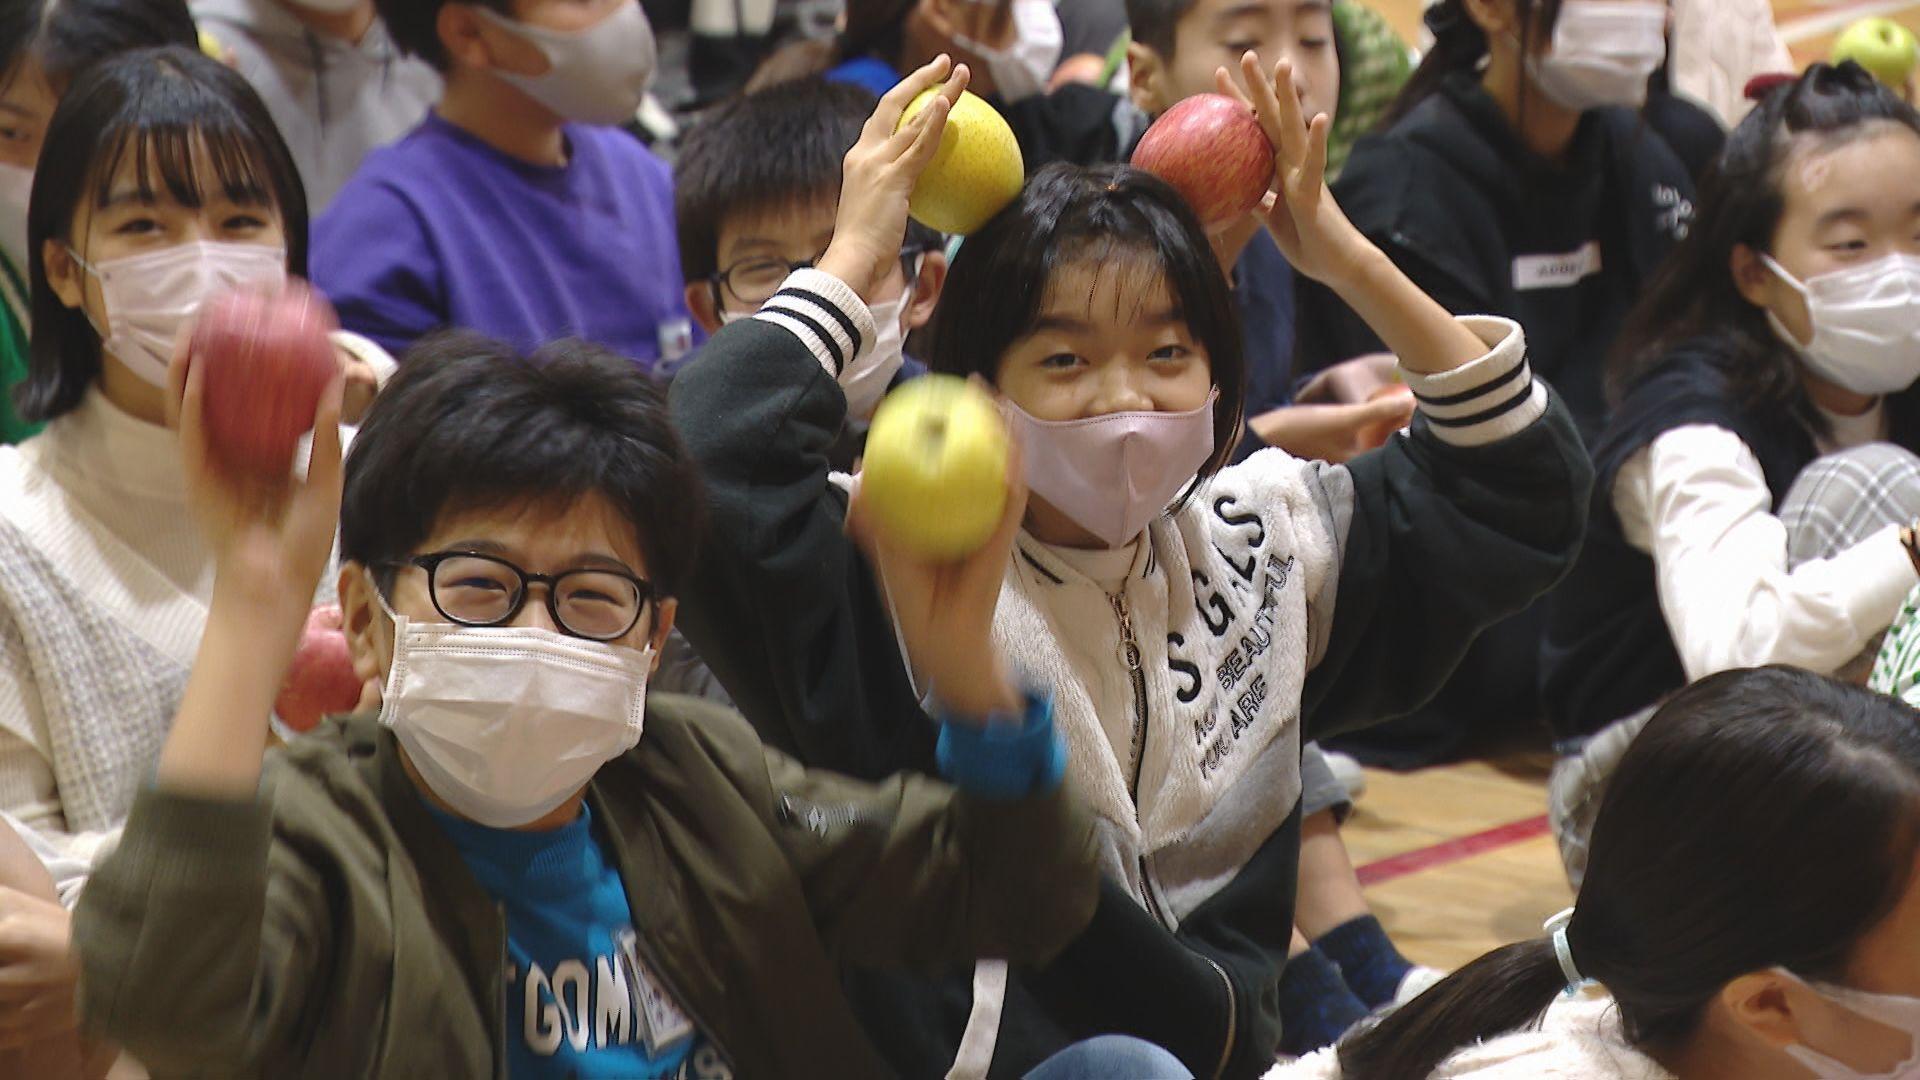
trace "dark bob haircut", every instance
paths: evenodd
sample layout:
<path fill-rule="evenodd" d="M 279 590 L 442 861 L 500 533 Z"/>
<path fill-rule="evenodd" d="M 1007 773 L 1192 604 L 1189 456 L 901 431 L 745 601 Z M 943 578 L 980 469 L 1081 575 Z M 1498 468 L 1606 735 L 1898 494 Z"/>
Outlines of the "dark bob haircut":
<path fill-rule="evenodd" d="M 689 282 L 709 279 L 719 271 L 719 233 L 730 216 L 787 211 L 822 201 L 837 202 L 842 181 L 843 161 L 878 102 L 875 96 L 861 87 L 809 76 L 733 98 L 702 119 L 683 139 L 675 164 L 676 223 L 683 276 Z M 932 251 L 941 243 L 940 233 L 910 220 L 906 235 L 907 247 Z"/>
<path fill-rule="evenodd" d="M 935 371 L 961 375 L 978 374 L 995 384 L 1005 351 L 1035 328 L 1056 272 L 1086 261 L 1157 274 L 1167 282 L 1177 313 L 1206 352 L 1219 397 L 1215 410 L 1214 450 L 1198 476 L 1211 476 L 1229 460 L 1242 433 L 1246 373 L 1241 330 L 1225 276 L 1199 220 L 1174 189 L 1147 173 L 1124 165 L 1088 167 L 1054 163 L 1036 173 L 1013 202 L 965 241 L 954 261 L 934 320 L 928 364 Z"/>
<path fill-rule="evenodd" d="M 572 339 L 552 343 L 525 357 L 482 335 L 454 330 L 425 339 L 408 352 L 395 378 L 377 397 L 346 458 L 340 537 L 342 558 L 375 567 L 414 554 L 446 514 L 477 508 L 564 508 L 588 494 L 599 493 L 632 525 L 656 599 L 677 595 L 696 560 L 703 502 L 699 473 L 670 420 L 663 388 L 633 362 L 595 345 Z"/>
<path fill-rule="evenodd" d="M 1578 970 L 1612 994 L 1628 1040 L 1643 1050 L 1675 1049 L 1696 1030 L 1710 1002 L 1738 976 L 1779 966 L 1809 980 L 1841 984 L 1862 938 L 1889 917 L 1909 887 L 1920 842 L 1920 714 L 1891 698 L 1799 669 L 1773 667 L 1717 673 L 1674 695 L 1634 739 L 1604 793 L 1592 835 L 1588 868 L 1566 936 Z M 1347 1080 L 1397 1080 L 1430 1075 L 1452 1052 L 1534 1022 L 1568 986 L 1551 938 L 1536 938 L 1499 949 L 1471 963 L 1373 1027 L 1346 1039 L 1338 1053 Z"/>
<path fill-rule="evenodd" d="M 17 406 L 23 419 L 48 421 L 75 408 L 101 370 L 100 338 L 81 309 L 66 307 L 49 287 L 42 254 L 49 240 L 80 247 L 85 241 L 72 235 L 76 214 L 85 198 L 96 208 L 105 207 L 116 175 L 130 156 L 143 200 L 158 201 L 163 197 L 196 209 L 216 190 L 235 203 L 276 210 L 286 239 L 289 275 L 306 275 L 308 210 L 303 186 L 291 154 L 259 97 L 241 75 L 195 50 L 172 46 L 131 51 L 84 70 L 66 93 L 49 124 L 35 176 L 28 217 L 29 268 L 33 329 L 28 377 L 17 390 Z"/>
<path fill-rule="evenodd" d="M 0 87 L 8 86 L 20 73 L 23 60 L 35 59 L 56 92 L 63 92 L 81 70 L 99 60 L 137 48 L 170 45 L 197 47 L 197 30 L 183 0 L 10 0 L 0 6 Z"/>

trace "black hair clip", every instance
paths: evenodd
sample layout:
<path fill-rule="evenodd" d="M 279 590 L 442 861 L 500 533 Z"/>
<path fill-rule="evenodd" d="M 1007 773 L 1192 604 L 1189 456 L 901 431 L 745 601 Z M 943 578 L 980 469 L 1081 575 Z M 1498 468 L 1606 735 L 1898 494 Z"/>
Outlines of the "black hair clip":
<path fill-rule="evenodd" d="M 1461 24 L 1468 21 L 1465 14 L 1463 5 L 1457 0 L 1445 0 L 1427 7 L 1423 14 L 1423 20 L 1426 27 L 1436 39 L 1444 38 L 1459 29 Z"/>

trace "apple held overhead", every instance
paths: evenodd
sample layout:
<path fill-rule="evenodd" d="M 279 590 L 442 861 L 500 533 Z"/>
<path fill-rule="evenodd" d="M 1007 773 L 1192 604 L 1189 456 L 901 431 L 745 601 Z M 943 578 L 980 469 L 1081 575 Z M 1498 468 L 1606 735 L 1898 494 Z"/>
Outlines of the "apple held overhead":
<path fill-rule="evenodd" d="M 1238 220 L 1253 210 L 1271 186 L 1274 175 L 1274 150 L 1248 106 L 1222 94 L 1200 94 L 1183 100 L 1162 114 L 1148 129 L 1133 152 L 1131 163 L 1168 183 L 1184 198 L 1209 233 Z"/>

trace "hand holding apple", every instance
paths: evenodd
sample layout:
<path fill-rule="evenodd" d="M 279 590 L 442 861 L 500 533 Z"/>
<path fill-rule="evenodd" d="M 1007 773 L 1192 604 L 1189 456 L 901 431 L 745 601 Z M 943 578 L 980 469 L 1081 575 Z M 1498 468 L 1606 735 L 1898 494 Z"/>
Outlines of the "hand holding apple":
<path fill-rule="evenodd" d="M 984 99 L 963 91 L 953 103 L 937 150 L 913 189 L 910 204 L 912 216 L 937 231 L 965 235 L 976 231 L 1017 196 L 1024 182 L 1024 167 L 1019 145 L 1005 119 Z M 904 111 L 901 124 L 909 123 L 935 94 L 932 89 L 922 92 Z"/>
<path fill-rule="evenodd" d="M 1259 204 L 1266 217 L 1267 229 L 1294 269 L 1337 290 L 1357 275 L 1378 249 L 1350 223 L 1326 187 L 1325 171 L 1331 119 L 1322 113 L 1307 121 L 1292 80 L 1292 65 L 1284 60 L 1274 66 L 1270 77 L 1262 71 L 1258 57 L 1250 51 L 1241 58 L 1241 70 L 1250 91 L 1243 93 L 1224 67 L 1215 71 L 1219 93 L 1250 105 L 1267 141 L 1275 148 L 1274 187 Z"/>
<path fill-rule="evenodd" d="M 848 531 L 867 554 L 891 607 L 915 675 L 949 708 L 967 716 L 1019 709 L 1020 698 L 999 661 L 992 639 L 994 611 L 1027 502 L 1021 455 L 991 399 L 978 384 L 932 374 L 909 382 L 883 403 L 869 432 L 864 468 L 848 516 Z"/>
<path fill-rule="evenodd" d="M 1275 171 L 1275 150 L 1246 102 L 1221 94 L 1200 94 L 1182 100 L 1153 121 L 1132 153 L 1131 164 L 1159 177 L 1181 194 L 1210 234 L 1247 217 L 1271 188 Z"/>
<path fill-rule="evenodd" d="M 844 282 L 864 300 L 871 301 L 875 289 L 898 264 L 900 249 L 905 235 L 910 196 L 927 165 L 940 149 L 949 109 L 962 94 L 969 75 L 964 65 L 954 67 L 943 55 L 904 78 L 883 96 L 864 126 L 858 141 L 844 158 L 841 194 L 832 239 L 816 266 Z M 908 103 L 925 92 L 929 97 L 911 120 L 903 118 Z"/>
<path fill-rule="evenodd" d="M 330 306 L 309 287 L 296 281 L 277 294 L 251 289 L 234 290 L 209 300 L 195 322 L 189 361 L 204 369 L 206 378 L 206 432 L 211 449 L 225 466 L 238 472 L 267 476 L 286 474 L 301 436 L 310 430 L 321 396 L 341 368 L 329 334 L 338 327 Z"/>

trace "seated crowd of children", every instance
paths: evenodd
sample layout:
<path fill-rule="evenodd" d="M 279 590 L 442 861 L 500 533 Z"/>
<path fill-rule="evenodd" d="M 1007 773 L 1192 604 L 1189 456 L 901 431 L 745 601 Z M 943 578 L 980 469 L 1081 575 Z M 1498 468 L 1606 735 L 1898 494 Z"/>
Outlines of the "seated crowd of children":
<path fill-rule="evenodd" d="M 1920 1062 L 1920 116 L 1857 64 L 1789 70 L 1770 26 L 1736 49 L 1706 42 L 1695 0 L 1438 0 L 1421 60 L 1360 0 L 931 0 L 881 5 L 532 0 L 6 0 L 0 40 L 0 1077 L 1200 1078 L 1903 1078 Z M 1375 761 L 1430 761 L 1543 720 L 1556 754 L 1546 808 L 1578 901 L 1542 931 L 1447 975 L 1409 963 L 1370 910 L 1339 832 L 1354 798 L 1322 741 Z M 971 554 L 934 560 L 892 533 L 859 482 L 869 427 L 888 392 L 929 374 L 968 378 L 994 400 L 1012 444 L 999 523 Z M 308 282 L 337 310 L 332 375 L 296 469 L 236 473 L 215 449 L 220 378 L 191 332 L 210 297 Z M 1201 93 L 1235 96 L 1273 147 L 1273 187 L 1247 215 L 1207 226 L 1171 185 L 1125 163 L 1151 120 Z M 914 220 L 909 202 L 969 87 L 1007 118 L 1027 167 L 1020 191 L 965 237 Z M 360 705 L 298 732 L 275 713 L 316 605 L 333 605 Z"/>

